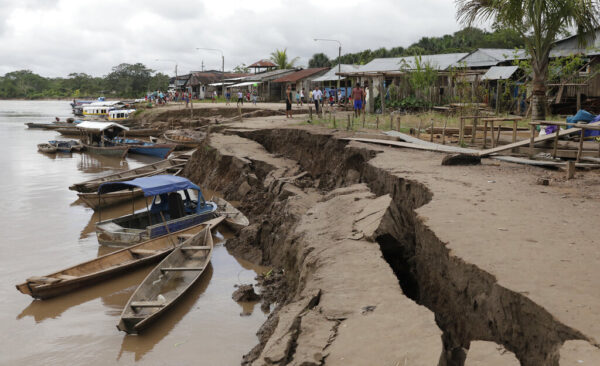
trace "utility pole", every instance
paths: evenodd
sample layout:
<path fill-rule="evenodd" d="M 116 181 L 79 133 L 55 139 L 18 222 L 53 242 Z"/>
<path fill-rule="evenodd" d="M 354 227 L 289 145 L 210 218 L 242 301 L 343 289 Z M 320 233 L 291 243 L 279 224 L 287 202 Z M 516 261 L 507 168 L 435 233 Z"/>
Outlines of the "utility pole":
<path fill-rule="evenodd" d="M 222 94 L 223 98 L 225 95 L 224 76 L 224 54 L 222 50 L 218 49 L 208 48 L 204 48 L 200 47 L 195 49 L 199 50 L 203 50 L 216 51 L 221 53 L 222 61 L 222 71 L 221 78 Z"/>

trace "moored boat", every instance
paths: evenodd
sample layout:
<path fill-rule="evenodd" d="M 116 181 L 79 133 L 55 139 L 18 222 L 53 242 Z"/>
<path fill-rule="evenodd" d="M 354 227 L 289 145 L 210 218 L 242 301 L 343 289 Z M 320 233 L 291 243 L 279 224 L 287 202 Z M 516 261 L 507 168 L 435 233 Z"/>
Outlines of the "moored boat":
<path fill-rule="evenodd" d="M 194 148 L 201 144 L 202 140 L 188 136 L 180 135 L 174 132 L 165 132 L 163 135 L 163 139 L 168 143 L 177 144 L 177 149 Z"/>
<path fill-rule="evenodd" d="M 83 148 L 83 146 L 79 141 L 75 140 L 50 140 L 52 141 L 48 141 L 48 143 L 56 147 L 58 152 L 69 153 L 73 151 L 81 151 Z"/>
<path fill-rule="evenodd" d="M 140 189 L 136 189 L 132 190 L 126 190 L 113 192 L 104 194 L 92 193 L 78 193 L 78 197 L 89 207 L 95 210 L 108 207 L 138 198 L 143 197 L 143 191 Z"/>
<path fill-rule="evenodd" d="M 128 131 L 128 128 L 119 124 L 112 122 L 94 122 L 86 121 L 80 123 L 77 127 L 84 135 L 82 140 L 84 146 L 87 151 L 93 154 L 98 154 L 112 156 L 119 156 L 124 158 L 129 150 L 129 146 L 117 145 L 112 140 L 124 131 Z"/>
<path fill-rule="evenodd" d="M 183 297 L 193 284 L 199 280 L 210 262 L 214 245 L 211 230 L 212 226 L 210 225 L 197 234 L 189 238 L 176 248 L 153 269 L 133 293 L 122 312 L 117 328 L 130 334 L 137 334 L 172 307 Z"/>
<path fill-rule="evenodd" d="M 129 153 L 152 156 L 155 156 L 164 159 L 175 149 L 175 145 L 171 144 L 158 144 L 150 142 L 147 142 L 135 139 L 123 138 L 118 137 L 113 140 L 114 143 L 118 145 L 129 146 Z"/>
<path fill-rule="evenodd" d="M 44 276 L 34 276 L 29 278 L 23 283 L 16 285 L 17 290 L 38 299 L 45 299 L 65 294 L 97 283 L 134 268 L 156 262 L 163 258 L 175 248 L 179 243 L 177 236 L 183 234 L 167 234 L 167 235 L 143 242 L 131 247 L 119 250 Z M 187 231 L 185 235 L 195 235 L 209 225 L 213 227 L 218 225 L 224 219 L 220 217 L 195 226 Z"/>
<path fill-rule="evenodd" d="M 171 175 L 156 175 L 156 176 L 137 178 L 130 181 L 103 183 L 98 190 L 99 194 L 138 188 L 144 192 L 144 197 L 153 197 L 152 204 L 144 211 L 96 223 L 96 235 L 100 244 L 111 246 L 128 246 L 169 233 L 179 232 L 213 218 L 217 217 L 217 205 L 209 201 L 205 201 L 200 188 L 185 178 Z M 197 199 L 193 198 L 189 191 L 196 191 Z"/>
<path fill-rule="evenodd" d="M 136 109 L 113 109 L 115 110 L 110 110 L 108 113 L 107 119 L 110 121 L 123 121 L 129 119 L 130 115 L 132 115 L 135 111 L 136 113 Z"/>
<path fill-rule="evenodd" d="M 177 158 L 167 159 L 129 170 L 112 174 L 102 177 L 89 180 L 71 185 L 68 189 L 84 193 L 96 192 L 102 183 L 123 181 L 137 178 L 162 174 L 166 174 L 170 172 L 176 173 L 182 169 L 187 161 L 185 158 Z"/>
<path fill-rule="evenodd" d="M 248 218 L 230 203 L 227 201 L 219 197 L 214 197 L 210 199 L 217 204 L 217 212 L 221 215 L 225 217 L 225 223 L 235 234 L 244 227 L 248 226 L 249 222 Z"/>
<path fill-rule="evenodd" d="M 55 153 L 57 152 L 57 148 L 54 146 L 48 143 L 40 143 L 42 144 L 38 144 L 37 147 L 40 152 L 47 153 Z"/>

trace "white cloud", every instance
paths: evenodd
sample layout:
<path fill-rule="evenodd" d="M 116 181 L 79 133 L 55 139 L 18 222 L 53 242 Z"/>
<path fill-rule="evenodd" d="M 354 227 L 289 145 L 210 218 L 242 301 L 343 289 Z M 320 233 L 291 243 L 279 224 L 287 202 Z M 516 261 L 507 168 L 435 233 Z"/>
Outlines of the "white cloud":
<path fill-rule="evenodd" d="M 209 69 L 221 69 L 221 60 L 219 52 L 196 50 L 197 46 L 224 50 L 226 70 L 242 63 L 249 64 L 270 54 L 276 48 L 287 48 L 290 56 L 301 56 L 300 64 L 306 64 L 313 53 L 323 52 L 332 57 L 337 56 L 337 43 L 315 42 L 313 38 L 338 38 L 343 44 L 343 53 L 383 47 L 407 46 L 423 36 L 438 36 L 460 30 L 455 18 L 454 2 L 447 0 L 422 0 L 418 2 L 403 0 L 376 0 L 369 2 L 354 0 L 293 0 L 270 1 L 265 0 L 243 1 L 235 0 L 189 1 L 142 0 L 128 1 L 109 0 L 97 1 L 65 0 L 46 1 L 38 0 L 12 1 L 0 0 L 0 74 L 26 68 L 45 76 L 65 76 L 72 72 L 84 72 L 95 75 L 106 75 L 114 65 L 124 62 L 141 62 L 154 69 L 173 74 L 174 62 L 157 60 L 177 60 L 180 73 L 200 69 L 201 61 Z"/>

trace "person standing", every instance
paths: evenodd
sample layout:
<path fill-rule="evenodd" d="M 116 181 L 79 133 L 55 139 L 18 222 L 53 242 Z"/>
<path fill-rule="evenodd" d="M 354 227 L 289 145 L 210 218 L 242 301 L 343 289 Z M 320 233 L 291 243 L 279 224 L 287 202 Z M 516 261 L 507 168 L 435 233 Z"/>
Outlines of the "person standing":
<path fill-rule="evenodd" d="M 258 91 L 254 90 L 252 92 L 252 101 L 255 106 L 257 103 L 257 92 Z"/>
<path fill-rule="evenodd" d="M 295 94 L 297 107 L 301 106 L 300 105 L 300 91 L 297 91 Z"/>
<path fill-rule="evenodd" d="M 286 118 L 292 118 L 292 94 L 291 85 L 288 85 L 286 89 Z"/>
<path fill-rule="evenodd" d="M 226 97 L 226 105 L 230 105 L 231 93 L 229 89 L 228 88 L 225 95 Z"/>
<path fill-rule="evenodd" d="M 302 107 L 304 102 L 305 102 L 304 88 L 303 87 L 300 91 L 299 96 L 300 94 L 300 107 Z"/>
<path fill-rule="evenodd" d="M 315 109 L 318 116 L 320 111 L 319 107 L 321 99 L 323 95 L 322 91 L 321 90 L 320 91 L 318 86 L 316 86 L 314 91 L 312 91 L 312 97 L 315 105 Z"/>
<path fill-rule="evenodd" d="M 238 91 L 237 94 L 237 106 L 241 105 L 239 104 L 241 103 L 243 107 L 243 95 L 241 91 Z"/>
<path fill-rule="evenodd" d="M 363 108 L 364 92 L 360 85 L 361 84 L 357 82 L 355 88 L 353 88 L 352 93 L 352 97 L 354 104 L 354 113 L 355 117 L 359 117 Z"/>

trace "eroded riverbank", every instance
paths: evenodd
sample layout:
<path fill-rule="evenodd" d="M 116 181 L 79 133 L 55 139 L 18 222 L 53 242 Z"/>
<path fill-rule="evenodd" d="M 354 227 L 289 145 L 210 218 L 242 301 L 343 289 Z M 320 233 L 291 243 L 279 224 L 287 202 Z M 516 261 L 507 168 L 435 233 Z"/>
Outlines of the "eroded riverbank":
<path fill-rule="evenodd" d="M 561 266 L 576 254 L 564 247 L 560 233 L 552 237 L 535 226 L 533 201 L 548 209 L 572 210 L 561 201 L 545 200 L 547 193 L 531 182 L 540 171 L 498 163 L 474 167 L 440 167 L 441 155 L 343 142 L 332 133 L 307 127 L 258 130 L 232 130 L 210 136 L 210 147 L 199 151 L 186 169 L 186 175 L 206 186 L 224 192 L 227 199 L 241 200 L 253 224 L 228 246 L 256 261 L 282 267 L 286 274 L 285 299 L 260 333 L 262 342 L 243 360 L 248 364 L 318 364 L 379 364 L 456 365 L 469 364 L 469 348 L 473 346 L 472 356 L 491 360 L 489 364 L 508 364 L 507 357 L 517 358 L 524 365 L 557 365 L 565 360 L 563 343 L 577 339 L 594 354 L 597 335 L 594 307 L 599 303 L 597 285 L 592 281 L 598 254 L 593 250 L 594 236 L 578 234 L 577 268 L 564 268 L 572 280 L 546 270 L 550 266 Z M 592 210 L 598 202 L 581 203 L 573 212 Z M 541 245 L 542 239 L 547 252 L 532 253 L 531 244 Z M 479 347 L 480 341 L 494 342 L 496 347 Z M 536 216 L 550 219 L 548 212 L 538 212 Z"/>

